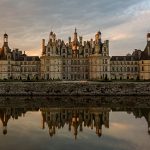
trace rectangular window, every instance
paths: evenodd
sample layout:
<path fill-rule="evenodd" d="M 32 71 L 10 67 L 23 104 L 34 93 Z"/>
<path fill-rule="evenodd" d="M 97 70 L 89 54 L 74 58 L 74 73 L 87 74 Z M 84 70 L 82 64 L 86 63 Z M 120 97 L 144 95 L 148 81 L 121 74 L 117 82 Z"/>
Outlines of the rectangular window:
<path fill-rule="evenodd" d="M 47 73 L 49 70 L 49 66 L 47 66 L 46 69 Z"/>

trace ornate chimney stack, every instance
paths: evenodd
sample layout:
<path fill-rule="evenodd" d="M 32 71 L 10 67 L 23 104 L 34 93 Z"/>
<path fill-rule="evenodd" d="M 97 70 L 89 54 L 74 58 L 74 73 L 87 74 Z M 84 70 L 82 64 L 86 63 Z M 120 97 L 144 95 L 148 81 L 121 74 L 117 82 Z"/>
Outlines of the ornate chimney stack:
<path fill-rule="evenodd" d="M 42 39 L 42 55 L 46 54 L 45 53 L 45 39 Z"/>
<path fill-rule="evenodd" d="M 81 35 L 79 38 L 80 45 L 82 45 L 82 39 L 83 39 Z"/>
<path fill-rule="evenodd" d="M 69 44 L 71 44 L 71 37 L 69 37 L 68 40 L 69 40 Z"/>

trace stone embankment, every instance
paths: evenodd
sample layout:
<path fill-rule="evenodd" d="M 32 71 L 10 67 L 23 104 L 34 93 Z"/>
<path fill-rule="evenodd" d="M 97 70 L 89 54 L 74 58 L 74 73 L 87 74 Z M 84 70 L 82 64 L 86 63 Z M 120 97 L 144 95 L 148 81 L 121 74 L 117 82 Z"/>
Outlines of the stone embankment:
<path fill-rule="evenodd" d="M 133 95 L 139 96 L 143 95 L 148 96 L 150 96 L 150 82 L 0 82 L 0 96 L 36 96 L 40 95 L 55 96 L 74 96 L 78 95 L 85 96 L 135 96 Z"/>

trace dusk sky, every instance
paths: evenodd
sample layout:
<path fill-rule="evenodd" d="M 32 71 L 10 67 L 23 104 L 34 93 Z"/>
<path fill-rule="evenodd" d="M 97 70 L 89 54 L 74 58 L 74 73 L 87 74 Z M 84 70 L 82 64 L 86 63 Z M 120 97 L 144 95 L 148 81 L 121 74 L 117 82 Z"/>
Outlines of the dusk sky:
<path fill-rule="evenodd" d="M 84 0 L 0 0 L 0 47 L 3 43 L 3 34 L 6 32 L 9 36 L 9 45 L 11 49 L 15 48 L 19 48 L 21 50 L 25 50 L 27 54 L 32 55 L 41 55 L 41 41 L 44 37 L 48 41 L 49 32 L 52 30 L 56 33 L 57 37 L 63 39 L 66 43 L 69 36 L 73 35 L 75 26 L 78 30 L 78 35 L 83 36 L 83 40 L 89 40 L 94 37 L 96 32 L 101 29 L 102 35 L 102 40 L 110 39 L 110 55 L 126 55 L 127 53 L 131 53 L 135 49 L 139 49 L 143 50 L 146 44 L 146 35 L 150 30 L 150 0 Z"/>

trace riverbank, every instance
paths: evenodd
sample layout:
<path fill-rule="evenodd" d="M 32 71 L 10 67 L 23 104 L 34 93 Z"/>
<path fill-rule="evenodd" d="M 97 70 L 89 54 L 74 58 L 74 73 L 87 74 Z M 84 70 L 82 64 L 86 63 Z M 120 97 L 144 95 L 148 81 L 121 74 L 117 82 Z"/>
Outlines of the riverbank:
<path fill-rule="evenodd" d="M 140 96 L 144 95 L 146 96 L 150 96 L 150 82 L 85 82 L 65 82 L 59 81 L 57 82 L 1 82 L 0 85 L 0 96 L 40 96 L 44 95 L 51 96 L 74 96 L 78 95 L 83 96 L 135 96 L 133 95 Z"/>

